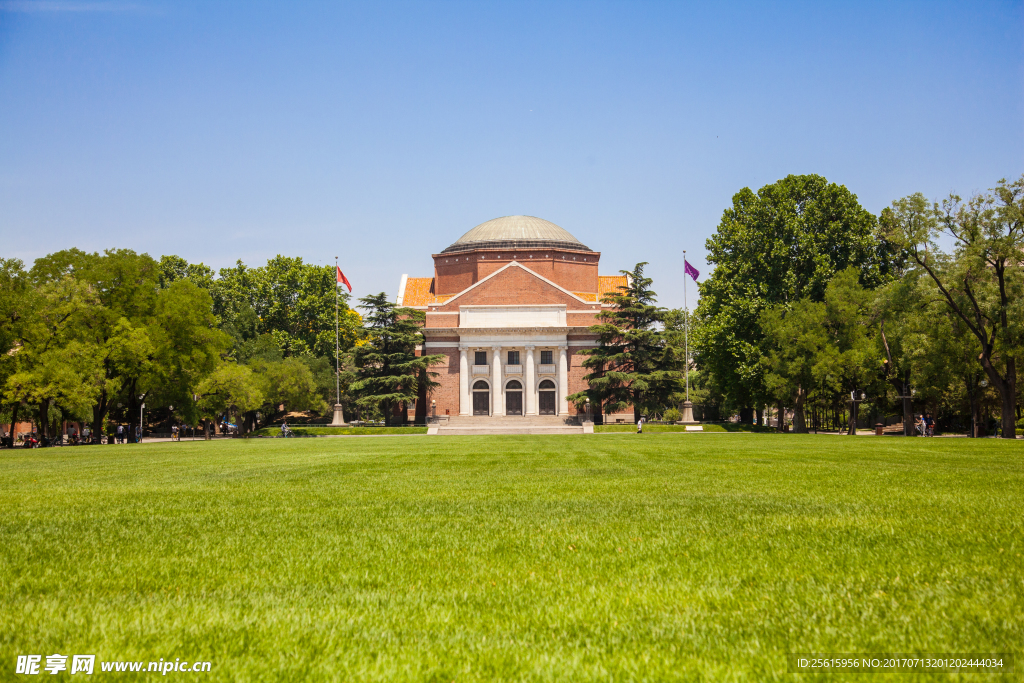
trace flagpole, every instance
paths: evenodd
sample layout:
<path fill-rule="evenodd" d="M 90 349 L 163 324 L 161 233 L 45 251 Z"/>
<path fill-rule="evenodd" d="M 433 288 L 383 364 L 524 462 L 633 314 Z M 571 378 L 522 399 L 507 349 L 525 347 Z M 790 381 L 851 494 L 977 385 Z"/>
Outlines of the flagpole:
<path fill-rule="evenodd" d="M 689 366 L 688 343 L 688 307 L 686 279 L 690 276 L 685 272 L 686 260 L 686 249 L 683 250 L 684 260 L 684 329 L 685 351 L 685 361 L 686 365 L 685 369 L 686 387 L 686 401 L 689 401 L 689 389 L 688 376 Z"/>
<path fill-rule="evenodd" d="M 336 404 L 340 405 L 340 369 L 339 352 L 340 348 L 339 339 L 339 302 L 338 283 L 336 282 L 335 290 L 336 292 L 336 352 L 335 356 L 336 362 Z M 340 268 L 338 264 L 338 258 L 336 255 L 336 270 L 335 274 L 337 280 L 337 273 Z"/>

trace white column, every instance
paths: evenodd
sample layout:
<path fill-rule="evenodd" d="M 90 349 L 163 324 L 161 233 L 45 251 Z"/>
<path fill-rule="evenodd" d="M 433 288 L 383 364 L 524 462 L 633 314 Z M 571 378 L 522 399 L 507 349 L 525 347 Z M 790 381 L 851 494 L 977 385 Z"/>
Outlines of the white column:
<path fill-rule="evenodd" d="M 460 415 L 471 415 L 472 411 L 471 378 L 471 370 L 468 359 L 468 349 L 460 345 L 459 376 Z"/>
<path fill-rule="evenodd" d="M 502 374 L 501 365 L 501 352 L 502 348 L 499 344 L 492 347 L 493 356 L 492 361 L 492 388 L 491 392 L 492 400 L 492 415 L 504 415 L 504 408 L 503 393 L 501 385 Z"/>
<path fill-rule="evenodd" d="M 568 415 L 568 403 L 567 398 L 568 392 L 568 369 L 567 346 L 560 346 L 558 360 L 558 385 L 559 415 Z"/>
<path fill-rule="evenodd" d="M 535 367 L 535 345 L 526 345 L 525 350 L 526 354 L 525 365 L 524 407 L 526 415 L 538 415 L 538 397 L 536 384 Z"/>

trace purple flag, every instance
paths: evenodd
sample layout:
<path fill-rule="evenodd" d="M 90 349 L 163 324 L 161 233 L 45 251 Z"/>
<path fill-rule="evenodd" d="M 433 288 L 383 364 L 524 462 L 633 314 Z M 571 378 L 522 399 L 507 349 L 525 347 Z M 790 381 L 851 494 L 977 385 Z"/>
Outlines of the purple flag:
<path fill-rule="evenodd" d="M 684 258 L 684 272 L 692 278 L 696 282 L 699 275 L 699 271 L 692 266 Z"/>

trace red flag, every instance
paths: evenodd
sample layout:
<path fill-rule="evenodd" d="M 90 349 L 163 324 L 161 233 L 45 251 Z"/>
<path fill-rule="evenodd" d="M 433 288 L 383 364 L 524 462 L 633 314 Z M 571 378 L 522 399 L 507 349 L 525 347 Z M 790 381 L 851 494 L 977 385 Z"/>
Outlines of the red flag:
<path fill-rule="evenodd" d="M 344 284 L 348 289 L 351 294 L 352 291 L 352 287 L 350 283 L 338 266 L 336 266 L 337 272 L 337 284 Z"/>

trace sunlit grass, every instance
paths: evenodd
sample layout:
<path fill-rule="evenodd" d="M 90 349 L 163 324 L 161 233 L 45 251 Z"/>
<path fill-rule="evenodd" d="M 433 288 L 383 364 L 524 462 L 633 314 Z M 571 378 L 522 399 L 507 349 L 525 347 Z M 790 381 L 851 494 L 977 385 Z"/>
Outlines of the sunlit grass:
<path fill-rule="evenodd" d="M 8 679 L 18 654 L 93 653 L 101 659 L 188 659 L 214 662 L 204 680 L 795 680 L 786 672 L 786 652 L 1002 652 L 1019 650 L 1024 639 L 1024 449 L 1019 442 L 777 435 L 648 435 L 246 440 L 0 452 L 0 667 Z"/>

